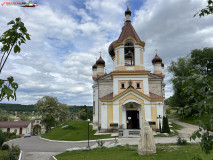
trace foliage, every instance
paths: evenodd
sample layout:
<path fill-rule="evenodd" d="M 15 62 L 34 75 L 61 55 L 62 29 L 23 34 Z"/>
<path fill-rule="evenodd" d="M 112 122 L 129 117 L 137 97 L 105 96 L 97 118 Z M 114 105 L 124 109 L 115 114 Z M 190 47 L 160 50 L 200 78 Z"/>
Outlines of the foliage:
<path fill-rule="evenodd" d="M 66 118 L 67 120 L 70 116 L 70 113 L 69 108 L 66 104 L 60 103 L 59 104 L 59 110 L 58 114 L 59 122 L 61 123 L 65 121 L 66 121 Z"/>
<path fill-rule="evenodd" d="M 14 83 L 14 79 L 11 75 L 11 77 L 8 77 L 7 80 L 0 79 L 0 87 L 1 91 L 0 96 L 0 101 L 1 101 L 6 98 L 9 102 L 10 98 L 13 99 L 17 100 L 16 99 L 16 91 L 18 87 L 18 85 L 15 81 Z"/>
<path fill-rule="evenodd" d="M 180 145 L 186 145 L 187 143 L 187 141 L 179 135 L 177 139 L 177 144 Z"/>
<path fill-rule="evenodd" d="M 4 160 L 18 160 L 19 158 L 20 150 L 19 146 L 15 145 L 17 146 L 13 146 L 13 144 L 10 150 L 9 148 L 8 154 L 4 155 Z"/>
<path fill-rule="evenodd" d="M 14 22 L 14 20 L 11 20 L 8 24 L 8 25 L 12 25 L 12 28 L 7 30 L 3 34 L 0 38 L 0 43 L 3 45 L 0 51 L 2 56 L 1 55 L 0 66 L 0 73 L 1 73 L 6 62 L 12 50 L 13 50 L 14 53 L 20 53 L 21 50 L 20 45 L 26 42 L 26 39 L 30 40 L 30 36 L 27 32 L 27 30 L 22 21 L 21 23 L 21 18 L 16 18 Z M 1 90 L 0 97 L 0 101 L 4 99 L 5 98 L 9 100 L 11 99 L 9 98 L 17 100 L 16 99 L 16 91 L 18 87 L 18 85 L 15 81 L 14 83 L 14 79 L 11 75 L 11 77 L 8 77 L 6 80 L 0 79 L 0 92 Z"/>
<path fill-rule="evenodd" d="M 0 109 L 0 121 L 7 121 L 8 120 L 9 114 L 8 115 L 7 111 L 3 110 Z"/>
<path fill-rule="evenodd" d="M 162 132 L 165 133 L 170 133 L 170 130 L 168 122 L 168 118 L 164 116 L 163 117 L 163 123 Z"/>
<path fill-rule="evenodd" d="M 44 135 L 42 135 L 42 138 L 46 138 L 51 140 L 55 140 L 72 141 L 76 141 L 87 140 L 88 138 L 88 121 L 69 121 L 65 123 L 68 125 L 73 126 L 73 128 L 70 128 L 64 129 L 60 126 L 58 126 L 53 129 L 48 133 Z M 108 138 L 111 138 L 111 135 L 94 135 L 96 132 L 96 130 L 93 130 L 91 125 L 89 125 L 89 139 L 92 140 Z"/>
<path fill-rule="evenodd" d="M 81 106 L 81 108 L 78 113 L 78 115 L 81 120 L 86 120 L 88 119 L 92 120 L 93 118 L 93 112 L 90 108 L 89 110 L 89 106 L 83 105 L 85 106 Z"/>
<path fill-rule="evenodd" d="M 10 148 L 8 144 L 3 144 L 5 145 L 2 145 L 1 149 L 4 150 L 9 150 Z"/>
<path fill-rule="evenodd" d="M 7 135 L 5 133 L 4 134 L 0 128 L 0 148 L 3 144 L 3 143 L 7 141 L 8 139 Z"/>
<path fill-rule="evenodd" d="M 42 122 L 45 126 L 46 128 L 46 132 L 48 132 L 52 129 L 50 128 L 53 127 L 57 126 L 58 122 L 62 122 L 66 120 L 69 116 L 70 115 L 69 110 L 67 106 L 68 105 L 63 104 L 59 102 L 58 101 L 56 97 L 44 96 L 44 97 L 37 101 L 37 102 L 35 105 L 38 112 L 42 117 Z"/>
<path fill-rule="evenodd" d="M 196 137 L 201 138 L 201 146 L 204 152 L 209 154 L 212 149 L 213 151 L 213 136 L 208 133 L 213 130 L 213 71 L 213 48 L 204 48 L 203 50 L 197 49 L 192 51 L 188 57 L 178 59 L 177 63 L 172 62 L 169 70 L 174 76 L 171 81 L 172 81 L 174 89 L 174 93 L 173 97 L 178 97 L 180 94 L 179 98 L 174 100 L 174 102 L 178 103 L 178 100 L 184 102 L 182 106 L 181 105 L 184 116 L 194 116 L 198 118 L 206 116 L 206 120 L 202 120 L 198 121 L 199 130 L 194 133 L 191 138 L 195 139 Z M 184 68 L 178 63 L 182 61 L 185 59 L 188 67 Z M 188 68 L 188 76 L 177 74 L 182 72 L 185 73 Z M 200 132 L 203 131 L 203 134 Z M 179 85 L 176 84 L 179 83 Z"/>
<path fill-rule="evenodd" d="M 207 4 L 206 8 L 204 8 L 198 11 L 194 16 L 199 15 L 201 17 L 206 15 L 213 14 L 213 0 L 208 0 L 207 3 L 208 1 L 208 6 Z"/>

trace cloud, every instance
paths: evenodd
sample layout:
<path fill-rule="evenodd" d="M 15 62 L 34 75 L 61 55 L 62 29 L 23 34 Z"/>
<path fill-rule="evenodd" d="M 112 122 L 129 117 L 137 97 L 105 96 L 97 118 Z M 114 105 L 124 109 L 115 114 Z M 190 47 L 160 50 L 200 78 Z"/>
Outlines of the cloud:
<path fill-rule="evenodd" d="M 213 16 L 211 15 L 204 17 L 205 18 L 193 17 L 196 11 L 206 6 L 206 1 L 194 0 L 189 1 L 181 0 L 161 1 L 163 0 L 147 0 L 144 4 L 140 9 L 135 11 L 135 16 L 133 19 L 133 24 L 141 39 L 146 42 L 145 51 L 145 61 L 147 66 L 152 66 L 151 61 L 155 54 L 155 48 L 159 49 L 158 50 L 158 54 L 163 60 L 163 61 L 167 67 L 170 64 L 171 60 L 176 60 L 178 57 L 185 56 L 190 53 L 192 49 L 207 47 L 212 47 L 213 26 L 212 22 L 213 20 Z M 166 87 L 166 97 L 172 96 L 172 88 L 169 80 L 171 76 L 166 69 L 166 76 L 169 77 L 165 79 Z"/>
<path fill-rule="evenodd" d="M 19 16 L 25 24 L 31 36 L 31 40 L 21 46 L 21 53 L 17 54 L 11 54 L 0 77 L 5 78 L 10 75 L 14 76 L 15 80 L 20 85 L 17 93 L 18 99 L 15 103 L 28 104 L 33 104 L 40 98 L 47 95 L 57 97 L 61 102 L 69 104 L 82 104 L 92 105 L 92 88 L 93 82 L 91 78 L 92 73 L 91 66 L 95 63 L 95 59 L 100 57 L 99 50 L 106 63 L 106 69 L 108 73 L 113 70 L 112 60 L 108 53 L 108 47 L 111 42 L 117 39 L 121 31 L 123 24 L 124 13 L 126 8 L 123 0 L 109 0 L 105 1 L 101 0 L 78 0 L 68 1 L 64 0 L 60 1 L 52 0 L 51 2 L 47 1 L 38 2 L 40 6 L 33 8 L 11 7 L 7 6 L 1 7 L 0 12 L 1 15 L 0 20 L 0 35 L 7 29 L 6 23 L 11 20 Z M 213 45 L 212 33 L 213 29 L 212 22 L 212 16 L 207 16 L 203 18 L 193 17 L 195 12 L 205 6 L 204 1 L 194 0 L 189 1 L 181 0 L 173 0 L 169 1 L 151 0 L 142 2 L 138 0 L 135 4 L 132 1 L 132 23 L 142 40 L 146 42 L 144 59 L 147 69 L 152 70 L 152 66 L 151 61 L 154 56 L 154 50 L 158 47 L 160 58 L 161 56 L 165 64 L 165 68 L 169 65 L 170 61 L 182 56 L 187 55 L 192 49 L 206 47 Z M 166 97 L 172 95 L 172 87 L 168 80 L 171 77 L 166 69 Z"/>

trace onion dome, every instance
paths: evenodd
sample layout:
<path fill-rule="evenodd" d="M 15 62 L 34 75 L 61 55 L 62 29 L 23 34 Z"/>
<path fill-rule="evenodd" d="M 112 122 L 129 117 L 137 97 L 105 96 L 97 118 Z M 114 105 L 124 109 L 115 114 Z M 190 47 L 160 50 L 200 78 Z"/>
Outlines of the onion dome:
<path fill-rule="evenodd" d="M 100 55 L 100 58 L 96 61 L 96 65 L 104 65 L 105 67 L 105 62 Z"/>
<path fill-rule="evenodd" d="M 95 63 L 92 67 L 92 69 L 97 69 L 97 65 Z"/>
<path fill-rule="evenodd" d="M 114 41 L 109 45 L 108 50 L 109 53 L 111 57 L 114 57 L 115 56 L 113 44 L 115 44 L 117 40 L 115 41 Z"/>
<path fill-rule="evenodd" d="M 162 63 L 161 66 L 162 67 L 164 68 L 164 63 Z"/>
<path fill-rule="evenodd" d="M 129 14 L 131 17 L 131 12 L 127 6 L 127 10 L 125 12 L 125 16 Z"/>
<path fill-rule="evenodd" d="M 153 65 L 155 63 L 162 63 L 162 59 L 156 54 L 152 61 Z"/>

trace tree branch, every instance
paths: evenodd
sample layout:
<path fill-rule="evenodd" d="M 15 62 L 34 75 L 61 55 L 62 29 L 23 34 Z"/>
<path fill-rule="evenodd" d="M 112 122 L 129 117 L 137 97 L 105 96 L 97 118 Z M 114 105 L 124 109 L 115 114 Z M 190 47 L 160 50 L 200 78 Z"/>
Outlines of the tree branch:
<path fill-rule="evenodd" d="M 4 57 L 6 52 L 5 51 L 1 59 L 0 63 L 0 67 L 1 67 L 2 61 Z"/>
<path fill-rule="evenodd" d="M 6 61 L 7 61 L 8 56 L 10 55 L 12 49 L 15 44 L 14 42 L 13 44 L 10 49 L 10 50 L 7 55 L 6 59 L 5 59 L 3 64 L 0 69 L 0 74 L 2 70 Z"/>

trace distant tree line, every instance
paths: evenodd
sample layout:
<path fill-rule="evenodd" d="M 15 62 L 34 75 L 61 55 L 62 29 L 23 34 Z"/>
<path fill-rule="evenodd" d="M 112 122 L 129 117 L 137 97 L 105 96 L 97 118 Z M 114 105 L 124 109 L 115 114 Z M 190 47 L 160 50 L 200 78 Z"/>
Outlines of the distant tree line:
<path fill-rule="evenodd" d="M 32 112 L 32 111 L 36 112 L 38 110 L 36 109 L 34 104 L 29 105 L 15 104 L 4 103 L 0 103 L 0 109 L 8 111 L 11 111 L 16 112 L 14 111 L 21 112 Z M 73 106 L 68 105 L 70 112 L 76 113 L 80 111 L 83 107 L 84 108 L 83 104 L 82 106 L 73 105 Z M 90 111 L 88 112 L 92 111 L 92 106 L 86 106 L 86 108 Z"/>

